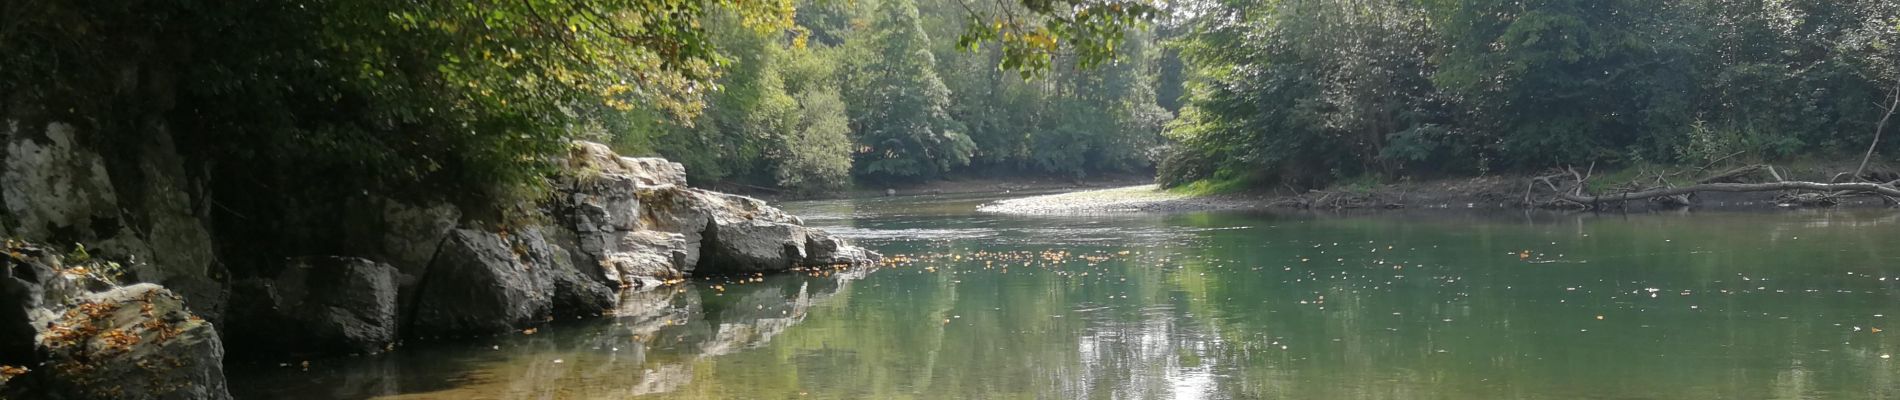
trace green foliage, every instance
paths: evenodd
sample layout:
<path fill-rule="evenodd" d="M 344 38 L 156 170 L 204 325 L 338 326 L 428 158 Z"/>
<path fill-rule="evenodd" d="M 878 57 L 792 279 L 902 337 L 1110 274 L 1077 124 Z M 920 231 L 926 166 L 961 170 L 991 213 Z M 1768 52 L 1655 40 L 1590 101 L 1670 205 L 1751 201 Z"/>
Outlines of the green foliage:
<path fill-rule="evenodd" d="M 852 48 L 846 87 L 858 149 L 855 163 L 859 175 L 874 180 L 910 179 L 938 177 L 954 168 L 968 164 L 975 145 L 948 113 L 950 92 L 935 72 L 936 60 L 930 49 L 929 37 L 923 29 L 916 7 L 906 0 L 886 0 L 879 5 L 870 37 L 846 44 Z"/>
<path fill-rule="evenodd" d="M 800 115 L 793 134 L 785 137 L 782 146 L 784 153 L 777 156 L 776 184 L 781 187 L 792 188 L 807 194 L 817 194 L 840 189 L 848 184 L 852 165 L 850 131 L 843 101 L 836 91 L 828 88 L 813 88 L 800 94 L 798 98 Z"/>
<path fill-rule="evenodd" d="M 1229 176 L 1227 177 L 1201 179 L 1172 186 L 1167 190 L 1172 193 L 1198 197 L 1246 192 L 1254 189 L 1255 182 L 1244 176 Z"/>
<path fill-rule="evenodd" d="M 1033 80 L 995 66 L 1005 55 L 1001 47 L 967 51 L 955 41 L 970 10 L 956 3 L 895 0 L 852 2 L 813 1 L 801 4 L 798 25 L 782 31 L 760 32 L 745 29 L 734 19 L 716 14 L 708 19 L 708 31 L 715 46 L 733 54 L 701 117 L 682 123 L 667 121 L 665 112 L 647 107 L 607 115 L 585 130 L 606 136 L 623 153 L 661 155 L 684 163 L 695 182 L 734 182 L 757 186 L 774 186 L 802 196 L 835 191 L 856 179 L 884 182 L 909 182 L 969 174 L 1031 173 L 1083 177 L 1101 171 L 1138 171 L 1149 167 L 1151 150 L 1159 144 L 1161 127 L 1173 114 L 1157 105 L 1155 77 L 1159 57 L 1155 37 L 1144 31 L 1128 31 L 1117 45 L 1117 58 L 1085 69 L 1080 55 L 1054 57 L 1057 68 L 1045 70 Z M 839 131 L 848 139 L 843 146 L 836 145 Z M 844 176 L 834 174 L 841 167 L 854 173 Z"/>
<path fill-rule="evenodd" d="M 1002 3 L 980 10 L 961 3 L 968 12 L 963 31 L 957 38 L 957 47 L 975 51 L 985 42 L 998 42 L 1002 52 L 997 64 L 1002 69 L 1019 71 L 1025 79 L 1048 71 L 1055 65 L 1055 60 L 1065 55 L 1073 57 L 1075 63 L 1084 67 L 1100 65 L 1115 59 L 1122 44 L 1128 39 L 1126 35 L 1147 21 L 1157 18 L 1162 11 L 1151 2 L 1139 0 L 1023 0 L 1017 4 Z"/>
<path fill-rule="evenodd" d="M 1896 79 L 1899 3 L 1870 0 L 1831 2 L 1751 0 L 1492 0 L 1398 1 L 1291 0 L 1268 3 L 1217 1 L 1194 13 L 1190 33 L 1178 45 L 1189 70 L 1187 102 L 1167 133 L 1178 145 L 1161 167 L 1159 183 L 1177 185 L 1241 171 L 1280 183 L 1316 187 L 1344 177 L 1372 175 L 1394 176 L 1540 169 L 1569 164 L 1703 163 L 1726 158 L 1777 159 L 1864 146 L 1881 111 L 1869 107 L 1900 86 Z"/>
<path fill-rule="evenodd" d="M 244 240 L 244 256 L 341 252 L 349 236 L 336 216 L 359 208 L 368 197 L 457 202 L 472 210 L 511 210 L 521 200 L 532 199 L 569 139 L 609 124 L 599 112 L 643 105 L 674 119 L 699 112 L 700 95 L 724 61 L 700 22 L 711 12 L 732 12 L 746 26 L 768 29 L 790 23 L 791 3 L 675 0 L 504 2 L 333 0 L 300 2 L 92 1 L 23 0 L 6 3 L 0 49 L 0 93 L 6 93 L 7 118 L 44 118 L 81 122 L 88 141 L 114 157 L 134 158 L 164 130 L 187 159 L 187 169 L 204 184 L 199 208 L 216 217 L 219 234 Z"/>

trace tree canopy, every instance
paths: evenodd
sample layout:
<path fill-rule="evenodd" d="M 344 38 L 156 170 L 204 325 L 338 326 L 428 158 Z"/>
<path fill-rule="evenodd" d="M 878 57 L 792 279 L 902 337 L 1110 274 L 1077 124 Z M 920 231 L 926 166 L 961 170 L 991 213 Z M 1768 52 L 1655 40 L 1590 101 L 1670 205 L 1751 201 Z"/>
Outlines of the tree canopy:
<path fill-rule="evenodd" d="M 1672 0 L 1668 1 L 1516 0 L 1290 0 L 1273 2 L 1215 1 L 1190 18 L 1191 31 L 1179 43 L 1193 73 L 1182 116 L 1168 132 L 1180 144 L 1163 167 L 1161 181 L 1174 184 L 1203 179 L 1244 179 L 1310 186 L 1367 175 L 1389 177 L 1540 169 L 1569 164 L 1703 163 L 1731 156 L 1767 160 L 1805 155 L 1849 153 L 1866 145 L 1900 81 L 1893 68 L 1900 59 L 1900 5 L 1887 1 Z"/>

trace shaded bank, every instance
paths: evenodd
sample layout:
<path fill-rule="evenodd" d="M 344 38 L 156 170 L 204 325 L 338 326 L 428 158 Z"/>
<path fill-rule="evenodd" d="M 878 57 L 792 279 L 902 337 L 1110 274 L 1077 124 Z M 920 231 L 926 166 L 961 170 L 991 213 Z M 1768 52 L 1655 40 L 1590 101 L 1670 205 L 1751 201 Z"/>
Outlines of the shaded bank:
<path fill-rule="evenodd" d="M 154 159 L 108 160 L 81 143 L 66 142 L 72 131 L 56 123 L 39 128 L 10 123 L 3 139 L 9 150 L 0 183 L 4 183 L 8 240 L 0 284 L 0 345 L 9 350 L 0 361 L 8 369 L 0 395 L 28 398 L 226 398 L 220 365 L 226 353 L 254 360 L 305 360 L 333 355 L 386 353 L 405 340 L 486 336 L 527 329 L 555 320 L 617 313 L 616 294 L 628 290 L 652 290 L 691 277 L 875 265 L 878 255 L 841 240 L 757 199 L 687 187 L 681 166 L 661 159 L 622 158 L 596 143 L 575 142 L 549 180 L 550 196 L 538 201 L 507 205 L 506 218 L 492 218 L 497 210 L 444 203 L 413 204 L 389 198 L 364 198 L 365 205 L 336 218 L 351 245 L 332 254 L 264 254 L 236 245 L 244 240 L 204 229 L 210 223 L 177 204 L 155 204 L 126 199 L 124 182 L 98 165 Z M 138 186 L 146 196 L 213 201 L 176 186 Z M 157 207 L 164 219 L 119 221 L 141 205 Z M 192 176 L 145 169 L 163 182 L 191 182 Z M 205 259 L 151 255 L 203 252 Z M 144 311 L 118 317 L 115 311 L 140 308 Z M 77 342 L 79 351 L 61 351 L 68 342 Z M 198 366 L 193 368 L 155 368 L 161 364 Z M 167 382 L 121 387 L 123 382 Z M 132 289 L 163 295 L 123 294 Z M 133 307 L 126 297 L 135 296 L 143 305 Z"/>

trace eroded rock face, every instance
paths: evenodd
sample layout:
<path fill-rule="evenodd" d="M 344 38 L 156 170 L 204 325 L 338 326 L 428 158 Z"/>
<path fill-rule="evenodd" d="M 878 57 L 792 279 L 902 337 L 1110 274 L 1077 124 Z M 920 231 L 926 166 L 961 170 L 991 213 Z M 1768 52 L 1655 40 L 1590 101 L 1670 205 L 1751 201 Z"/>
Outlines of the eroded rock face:
<path fill-rule="evenodd" d="M 36 344 L 47 357 L 41 373 L 48 391 L 72 398 L 152 399 L 230 399 L 222 367 L 224 351 L 218 335 L 210 323 L 192 314 L 185 306 L 182 298 L 155 284 L 139 284 L 85 296 L 54 319 L 40 324 L 48 327 L 39 334 Z"/>
<path fill-rule="evenodd" d="M 95 256 L 119 261 L 126 267 L 130 280 L 161 283 L 185 296 L 204 316 L 217 320 L 225 303 L 226 286 L 219 278 L 223 269 L 216 263 L 211 235 L 193 209 L 193 194 L 184 171 L 183 160 L 176 150 L 167 129 L 155 127 L 136 144 L 137 158 L 114 161 L 118 168 L 109 168 L 108 161 L 82 143 L 80 130 L 75 125 L 57 122 L 31 126 L 17 120 L 0 121 L 0 146 L 6 150 L 0 162 L 0 202 L 5 205 L 0 220 L 12 220 L 2 226 L 11 237 L 36 242 L 87 245 Z"/>
<path fill-rule="evenodd" d="M 311 257 L 291 260 L 273 279 L 248 281 L 237 285 L 228 325 L 234 348 L 255 349 L 259 352 L 372 353 L 383 351 L 398 339 L 397 270 L 389 265 L 359 258 L 337 257 Z"/>

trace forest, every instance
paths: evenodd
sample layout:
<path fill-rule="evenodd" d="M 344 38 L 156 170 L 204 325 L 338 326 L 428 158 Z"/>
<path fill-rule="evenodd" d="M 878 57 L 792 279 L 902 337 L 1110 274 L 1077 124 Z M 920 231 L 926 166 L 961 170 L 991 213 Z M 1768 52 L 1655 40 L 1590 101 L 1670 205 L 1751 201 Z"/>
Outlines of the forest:
<path fill-rule="evenodd" d="M 808 193 L 830 192 L 859 181 L 882 184 L 1001 173 L 1083 177 L 1100 172 L 1156 171 L 1164 187 L 1206 180 L 1255 187 L 1320 187 L 1346 180 L 1391 180 L 1535 171 L 1560 166 L 1700 165 L 1725 160 L 1768 162 L 1886 152 L 1876 140 L 1900 99 L 1900 5 L 1884 1 L 1675 0 L 1671 1 L 1292 1 L 1169 2 L 1120 42 L 1107 62 L 1084 66 L 1074 52 L 1060 54 L 1043 70 L 1004 69 L 1005 49 L 971 44 L 959 21 L 974 12 L 961 2 L 857 2 L 801 4 L 793 28 L 763 33 L 730 27 L 714 29 L 713 42 L 740 54 L 699 117 L 679 122 L 648 110 L 602 130 L 624 151 L 662 155 L 685 162 L 698 180 L 735 181 Z"/>
<path fill-rule="evenodd" d="M 1724 160 L 1767 162 L 1813 157 L 1873 155 L 1892 146 L 1870 149 L 1900 100 L 1900 4 L 1888 1 L 1671 0 L 1667 1 L 1579 0 L 1508 1 L 1464 0 L 1456 1 L 1347 1 L 1213 2 L 1188 12 L 1188 33 L 1174 42 L 1189 68 L 1186 104 L 1166 133 L 1176 146 L 1161 164 L 1158 180 L 1166 186 L 1201 180 L 1313 187 L 1346 180 L 1478 175 L 1501 171 L 1529 172 L 1563 166 L 1705 165 Z"/>
<path fill-rule="evenodd" d="M 245 168 L 215 170 L 227 192 L 281 187 L 320 175 L 330 184 L 271 191 L 289 198 L 340 191 L 435 193 L 518 181 L 531 194 L 551 155 L 570 139 L 601 140 L 624 154 L 661 156 L 684 163 L 696 183 L 727 183 L 803 196 L 836 195 L 857 184 L 881 186 L 974 176 L 1044 176 L 1076 179 L 1114 172 L 1155 173 L 1163 187 L 1208 180 L 1260 187 L 1319 187 L 1345 180 L 1391 180 L 1535 171 L 1565 165 L 1699 164 L 1724 159 L 1768 161 L 1881 153 L 1893 147 L 1875 142 L 1900 97 L 1900 3 L 1878 0 L 1569 0 L 1001 1 L 829 0 L 456 3 L 332 0 L 228 5 L 134 2 L 25 2 L 6 5 L 4 83 L 11 114 L 36 116 L 157 114 L 172 122 L 190 156 Z M 132 75 L 179 98 L 159 105 L 114 100 Z M 101 119 L 101 131 L 137 136 L 138 118 Z M 298 208 L 261 200 L 261 208 Z"/>
<path fill-rule="evenodd" d="M 674 119 L 652 106 L 612 116 L 598 133 L 624 153 L 660 155 L 684 163 L 696 182 L 728 181 L 807 194 L 831 193 L 855 183 L 902 184 L 959 176 L 1026 173 L 1079 178 L 1098 172 L 1145 171 L 1173 110 L 1163 107 L 1162 79 L 1164 63 L 1180 68 L 1151 29 L 1130 29 L 1114 41 L 1103 41 L 1098 59 L 1069 47 L 1036 64 L 1013 60 L 1002 46 L 987 45 L 968 30 L 971 16 L 1023 12 L 999 8 L 995 3 L 909 0 L 851 1 L 821 0 L 800 4 L 793 27 L 764 31 L 748 29 L 728 16 L 710 18 L 711 43 L 733 55 L 715 91 L 706 97 L 704 113 L 685 120 Z M 1053 38 L 1030 38 L 1031 46 L 1054 46 Z"/>

